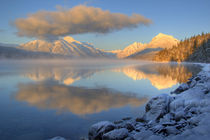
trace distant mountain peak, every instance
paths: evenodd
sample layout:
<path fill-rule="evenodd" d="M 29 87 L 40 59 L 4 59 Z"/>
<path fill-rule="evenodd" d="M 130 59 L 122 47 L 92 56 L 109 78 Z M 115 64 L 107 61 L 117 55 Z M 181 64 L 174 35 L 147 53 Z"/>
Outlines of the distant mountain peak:
<path fill-rule="evenodd" d="M 164 33 L 159 33 L 159 34 L 155 36 L 152 40 L 159 39 L 167 38 L 167 39 L 171 38 L 169 39 L 175 39 L 172 35 L 162 34 Z"/>
<path fill-rule="evenodd" d="M 133 44 L 138 44 L 138 42 L 134 42 Z"/>
<path fill-rule="evenodd" d="M 159 33 L 156 37 L 168 36 L 168 35 L 161 33 Z"/>
<path fill-rule="evenodd" d="M 165 48 L 170 48 L 175 45 L 178 45 L 176 44 L 180 41 L 179 40 L 175 38 L 171 35 L 167 35 L 162 33 L 160 33 L 152 39 L 150 43 L 148 43 L 148 46 L 151 48 L 158 48 L 156 47 Z"/>
<path fill-rule="evenodd" d="M 64 40 L 70 43 L 75 42 L 77 41 L 72 37 L 70 36 L 66 36 L 62 38 L 64 39 Z"/>
<path fill-rule="evenodd" d="M 131 45 L 143 45 L 143 43 L 139 42 L 135 42 Z"/>

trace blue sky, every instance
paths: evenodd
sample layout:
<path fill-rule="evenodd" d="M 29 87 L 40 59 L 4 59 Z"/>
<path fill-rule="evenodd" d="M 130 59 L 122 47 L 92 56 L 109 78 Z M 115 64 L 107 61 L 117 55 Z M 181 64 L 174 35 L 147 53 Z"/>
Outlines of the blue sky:
<path fill-rule="evenodd" d="M 82 0 L 26 0 L 0 0 L 0 15 L 1 19 L 0 26 L 0 43 L 14 43 L 18 44 L 28 42 L 37 38 L 19 37 L 14 33 L 18 30 L 11 24 L 18 18 L 26 18 L 28 14 L 35 13 L 40 10 L 51 11 L 56 11 L 56 6 L 61 6 L 67 9 L 76 6 L 80 4 L 86 4 L 87 6 L 91 6 L 100 8 L 103 10 L 108 10 L 113 13 L 121 13 L 129 16 L 135 13 L 140 14 L 152 20 L 154 22 L 148 26 L 140 26 L 136 28 L 130 29 L 124 29 L 106 34 L 99 34 L 89 33 L 76 35 L 72 35 L 76 40 L 88 42 L 93 43 L 95 47 L 96 47 L 108 50 L 113 49 L 121 49 L 132 43 L 136 41 L 146 43 L 148 42 L 155 36 L 160 32 L 166 34 L 172 35 L 176 38 L 181 39 L 204 32 L 210 32 L 210 20 L 209 16 L 210 12 L 210 0 L 90 0 L 88 1 Z"/>

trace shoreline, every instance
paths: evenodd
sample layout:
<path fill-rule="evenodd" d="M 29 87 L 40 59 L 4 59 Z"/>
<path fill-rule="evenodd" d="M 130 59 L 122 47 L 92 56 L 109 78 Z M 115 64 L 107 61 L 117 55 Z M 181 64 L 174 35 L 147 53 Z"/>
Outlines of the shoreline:
<path fill-rule="evenodd" d="M 187 83 L 180 84 L 178 88 L 170 94 L 161 94 L 154 97 L 148 101 L 145 107 L 145 113 L 140 116 L 136 118 L 126 118 L 114 122 L 104 121 L 94 124 L 90 127 L 88 136 L 90 140 L 96 140 L 100 139 L 107 140 L 119 140 L 123 139 L 130 140 L 138 140 L 145 139 L 149 140 L 170 139 L 202 139 L 204 140 L 210 138 L 210 119 L 208 119 L 210 116 L 210 64 L 206 64 L 198 63 L 204 67 L 201 72 L 196 75 L 191 77 Z"/>

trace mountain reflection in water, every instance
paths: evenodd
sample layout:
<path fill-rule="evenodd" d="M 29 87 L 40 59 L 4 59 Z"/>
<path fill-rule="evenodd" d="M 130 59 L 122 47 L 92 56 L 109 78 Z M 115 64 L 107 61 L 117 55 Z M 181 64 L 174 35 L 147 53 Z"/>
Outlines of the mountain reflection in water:
<path fill-rule="evenodd" d="M 191 65 L 171 64 L 149 64 L 151 65 L 135 66 L 130 66 L 119 69 L 115 69 L 114 71 L 118 72 L 122 72 L 127 76 L 133 79 L 134 80 L 148 79 L 154 87 L 155 87 L 160 90 L 160 89 L 164 89 L 169 88 L 176 84 L 181 83 L 187 82 L 188 79 L 193 75 L 199 72 L 201 68 L 196 65 Z"/>
<path fill-rule="evenodd" d="M 163 89 L 169 88 L 179 83 L 187 82 L 188 79 L 193 75 L 199 72 L 201 68 L 197 65 L 189 64 L 148 64 L 146 65 L 139 65 L 127 66 L 116 68 L 114 68 L 110 69 L 114 72 L 118 72 L 123 73 L 128 77 L 133 79 L 134 80 L 138 80 L 147 79 L 151 82 L 152 86 L 153 86 L 160 90 Z M 47 67 L 36 67 L 29 72 L 25 74 L 24 75 L 29 78 L 36 81 L 45 81 L 51 79 L 52 81 L 52 79 L 66 85 L 70 85 L 74 83 L 76 81 L 84 79 L 92 76 L 93 74 L 104 71 L 104 69 L 80 69 L 69 67 L 69 68 Z"/>
<path fill-rule="evenodd" d="M 15 97 L 17 100 L 26 102 L 33 106 L 35 106 L 42 109 L 55 109 L 61 111 L 66 110 L 78 115 L 90 114 L 100 112 L 104 110 L 107 110 L 111 108 L 119 108 L 124 106 L 129 105 L 136 107 L 142 105 L 140 104 L 144 104 L 147 100 L 146 98 L 139 99 L 134 96 L 127 94 L 123 94 L 115 92 L 113 92 L 109 90 L 104 88 L 102 89 L 90 89 L 78 87 L 69 86 L 61 85 L 57 85 L 41 83 L 41 84 L 37 83 L 39 84 L 21 84 L 19 85 L 19 89 Z"/>
<path fill-rule="evenodd" d="M 58 81 L 58 82 L 66 85 L 70 85 L 74 83 L 75 81 L 89 77 L 95 73 L 99 71 L 100 70 L 94 69 L 76 69 L 71 67 L 67 68 L 51 67 L 37 67 L 32 69 L 31 68 L 30 72 L 24 73 L 25 76 L 35 81 L 40 81 L 53 80 Z"/>

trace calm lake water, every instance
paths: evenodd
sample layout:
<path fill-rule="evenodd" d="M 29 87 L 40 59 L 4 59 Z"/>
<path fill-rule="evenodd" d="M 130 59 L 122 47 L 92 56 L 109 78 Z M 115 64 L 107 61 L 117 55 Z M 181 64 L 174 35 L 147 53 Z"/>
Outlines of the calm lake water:
<path fill-rule="evenodd" d="M 179 83 L 186 82 L 188 78 L 200 71 L 200 66 L 191 64 L 180 65 L 176 64 L 159 64 L 140 62 L 103 60 L 99 61 L 94 60 L 64 61 L 59 60 L 53 61 L 42 60 L 38 61 L 0 61 L 0 140 L 43 140 L 51 138 L 55 136 L 61 136 L 72 140 L 76 140 L 82 137 L 86 137 L 88 132 L 88 128 L 93 124 L 99 121 L 108 120 L 112 121 L 121 119 L 129 116 L 136 117 L 143 112 L 145 103 L 153 96 L 162 93 L 168 93 L 178 87 Z"/>

